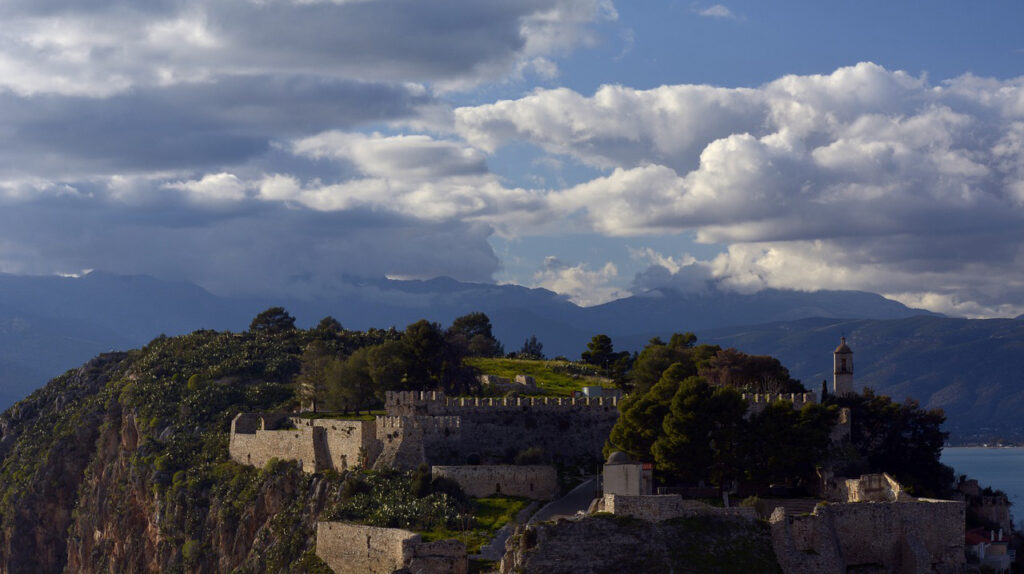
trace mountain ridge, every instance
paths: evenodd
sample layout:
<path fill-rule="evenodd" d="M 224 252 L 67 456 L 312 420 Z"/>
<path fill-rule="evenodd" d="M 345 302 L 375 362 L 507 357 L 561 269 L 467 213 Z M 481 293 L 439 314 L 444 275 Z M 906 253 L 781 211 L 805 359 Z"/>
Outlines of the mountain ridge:
<path fill-rule="evenodd" d="M 973 387 L 992 381 L 994 392 L 1014 395 L 1023 384 L 1009 366 L 1016 362 L 1002 345 L 992 345 L 993 336 L 1024 345 L 1023 321 L 1016 319 L 982 321 L 950 318 L 905 306 L 872 293 L 835 291 L 809 292 L 773 290 L 744 294 L 711 290 L 693 294 L 661 288 L 593 307 L 579 307 L 561 295 L 542 288 L 461 282 L 448 278 L 408 281 L 381 279 L 350 280 L 331 297 L 284 300 L 231 298 L 215 295 L 192 283 L 165 281 L 146 276 L 123 276 L 96 271 L 78 278 L 0 275 L 0 409 L 4 409 L 48 380 L 102 352 L 140 347 L 160 334 L 177 335 L 200 329 L 242 331 L 260 310 L 282 304 L 306 327 L 329 314 L 349 329 L 403 327 L 422 318 L 447 324 L 457 317 L 477 310 L 487 314 L 507 351 L 517 350 L 524 339 L 536 334 L 548 356 L 578 357 L 594 334 L 608 334 L 618 350 L 638 351 L 654 336 L 666 338 L 675 332 L 696 332 L 701 341 L 776 356 L 811 390 L 819 391 L 821 378 L 830 379 L 831 353 L 840 335 L 848 335 L 858 359 L 857 381 L 900 399 L 912 395 L 924 405 L 946 408 L 952 423 L 969 435 L 992 421 L 1006 421 L 1003 410 Z M 967 359 L 933 358 L 931 363 L 917 360 L 914 355 L 942 357 L 929 341 L 937 338 L 953 352 L 964 347 Z M 901 333 L 914 335 L 902 340 Z"/>

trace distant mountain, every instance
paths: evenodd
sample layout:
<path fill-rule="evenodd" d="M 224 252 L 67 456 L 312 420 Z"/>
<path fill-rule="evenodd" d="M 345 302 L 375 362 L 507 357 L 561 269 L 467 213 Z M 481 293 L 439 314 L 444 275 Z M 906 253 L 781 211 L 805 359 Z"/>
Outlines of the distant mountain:
<path fill-rule="evenodd" d="M 300 326 L 310 326 L 329 314 L 351 329 L 394 326 L 401 328 L 421 318 L 448 324 L 456 317 L 474 311 L 484 311 L 491 318 L 496 334 L 509 352 L 518 349 L 527 337 L 537 335 L 547 355 L 577 358 L 592 336 L 602 332 L 612 337 L 617 350 L 638 350 L 653 336 L 667 337 L 674 332 L 696 331 L 702 338 L 750 351 L 776 354 L 804 382 L 818 381 L 829 368 L 829 353 L 844 330 L 855 341 L 867 336 L 868 320 L 929 320 L 943 326 L 948 320 L 869 293 L 842 291 L 805 292 L 770 290 L 748 295 L 712 290 L 695 295 L 662 289 L 584 309 L 551 291 L 511 285 L 464 283 L 446 277 L 424 281 L 350 280 L 327 297 L 286 300 L 228 298 L 217 296 L 189 283 L 94 272 L 79 278 L 0 275 L 0 410 L 61 372 L 76 366 L 100 352 L 139 347 L 160 334 L 177 335 L 198 329 L 243 330 L 258 312 L 272 305 L 284 305 L 297 319 Z M 933 368 L 935 362 L 910 363 L 915 347 L 904 340 L 903 355 L 891 358 L 904 370 L 874 384 L 882 390 L 897 389 L 898 373 L 906 372 L 911 380 L 937 378 L 960 372 Z M 923 388 L 913 396 L 944 405 L 943 398 Z M 884 345 L 876 352 L 871 346 L 856 350 L 862 362 L 886 349 Z M 984 339 L 987 327 L 961 336 Z M 869 371 L 858 371 L 858 381 L 875 381 Z M 900 339 L 883 333 L 875 337 L 880 340 Z M 970 373 L 969 365 L 957 363 L 955 367 Z M 770 324 L 754 328 L 736 326 Z M 807 316 L 827 319 L 803 320 Z"/>

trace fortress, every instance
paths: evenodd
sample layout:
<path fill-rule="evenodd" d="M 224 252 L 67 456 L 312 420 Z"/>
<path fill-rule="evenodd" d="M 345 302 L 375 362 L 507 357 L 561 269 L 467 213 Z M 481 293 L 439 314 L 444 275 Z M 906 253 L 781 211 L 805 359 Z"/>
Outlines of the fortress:
<path fill-rule="evenodd" d="M 529 449 L 546 462 L 584 462 L 600 459 L 603 446 L 619 414 L 617 398 L 452 398 L 438 392 L 387 392 L 386 397 L 386 414 L 372 421 L 325 419 L 311 419 L 283 414 L 241 413 L 232 421 L 229 450 L 232 459 L 243 464 L 262 466 L 272 458 L 297 460 L 306 473 L 332 469 L 340 471 L 355 467 L 411 469 L 423 464 L 440 465 L 460 465 L 470 461 L 485 463 L 511 463 L 521 451 Z"/>

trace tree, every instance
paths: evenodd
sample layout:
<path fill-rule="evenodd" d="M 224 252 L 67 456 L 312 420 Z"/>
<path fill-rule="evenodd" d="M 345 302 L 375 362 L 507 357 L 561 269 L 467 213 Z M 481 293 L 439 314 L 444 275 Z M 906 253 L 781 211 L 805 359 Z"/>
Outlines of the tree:
<path fill-rule="evenodd" d="M 868 387 L 861 394 L 829 397 L 837 406 L 851 408 L 851 440 L 858 453 L 866 462 L 870 472 L 887 472 L 919 496 L 940 497 L 947 495 L 954 477 L 952 469 L 940 462 L 941 450 L 949 434 L 940 429 L 946 417 L 941 409 L 924 410 L 915 400 L 908 399 L 901 404 L 893 402 L 888 396 L 877 395 Z"/>
<path fill-rule="evenodd" d="M 796 486 L 808 485 L 815 477 L 815 466 L 827 459 L 831 445 L 830 432 L 838 417 L 838 409 L 835 405 L 809 404 L 797 412 L 788 401 L 777 401 L 750 417 L 747 450 L 746 477 L 754 484 L 763 487 L 776 483 L 786 482 Z"/>
<path fill-rule="evenodd" d="M 290 315 L 283 307 L 271 307 L 257 315 L 250 324 L 249 328 L 250 332 L 271 334 L 276 333 L 293 330 L 295 329 L 295 318 Z"/>
<path fill-rule="evenodd" d="M 645 393 L 632 395 L 624 400 L 620 405 L 620 416 L 610 433 L 604 452 L 606 457 L 613 451 L 618 450 L 626 453 L 634 460 L 648 461 L 652 459 L 651 447 L 662 432 L 662 422 L 669 411 L 671 401 L 687 374 L 687 370 L 682 364 L 674 364 L 666 370 L 660 380 Z"/>
<path fill-rule="evenodd" d="M 673 335 L 667 344 L 657 337 L 650 340 L 647 346 L 639 353 L 630 370 L 628 386 L 633 393 L 644 393 L 660 380 L 662 375 L 672 364 L 679 363 L 686 370 L 685 377 L 697 375 L 699 367 L 704 364 L 720 350 L 719 346 L 696 345 L 696 336 L 692 333 L 677 334 Z"/>
<path fill-rule="evenodd" d="M 613 344 L 611 338 L 604 334 L 599 334 L 594 336 L 587 345 L 587 350 L 581 354 L 582 361 L 586 363 L 598 366 L 604 369 L 608 368 L 612 362 L 617 357 L 614 351 Z"/>
<path fill-rule="evenodd" d="M 663 422 L 662 431 L 652 446 L 652 454 L 657 468 L 671 480 L 682 482 L 694 482 L 705 480 L 723 487 L 739 477 L 744 462 L 741 448 L 747 405 L 738 392 L 727 388 L 713 388 L 699 377 L 689 377 L 681 383 L 672 399 L 669 411 Z"/>
<path fill-rule="evenodd" d="M 446 337 L 450 344 L 462 346 L 469 356 L 491 357 L 503 355 L 504 351 L 500 342 L 495 339 L 492 333 L 492 325 L 487 315 L 481 312 L 473 312 L 455 319 L 446 332 Z"/>
<path fill-rule="evenodd" d="M 791 378 L 788 370 L 774 357 L 763 355 L 749 355 L 732 348 L 718 350 L 699 370 L 699 375 L 707 380 L 712 386 L 727 386 L 749 392 L 764 393 L 782 393 L 805 392 L 806 390 L 800 382 Z"/>
<path fill-rule="evenodd" d="M 545 358 L 543 351 L 543 344 L 539 341 L 535 335 L 531 335 L 528 339 L 525 340 L 520 350 L 516 354 L 518 358 L 535 359 L 539 360 Z"/>
<path fill-rule="evenodd" d="M 302 353 L 300 371 L 296 379 L 300 401 L 303 408 L 314 412 L 318 411 L 329 390 L 329 370 L 332 363 L 337 361 L 336 357 L 329 350 L 322 340 L 313 340 Z"/>
<path fill-rule="evenodd" d="M 315 329 L 316 331 L 320 332 L 336 334 L 341 332 L 344 330 L 342 324 L 332 316 L 328 315 L 321 319 Z"/>
<path fill-rule="evenodd" d="M 357 412 L 369 408 L 375 397 L 374 391 L 376 386 L 371 374 L 370 357 L 374 348 L 365 347 L 355 351 L 345 361 L 334 361 L 329 365 L 328 376 L 330 387 L 328 406 L 333 410 L 340 410 L 346 412 L 353 409 Z"/>

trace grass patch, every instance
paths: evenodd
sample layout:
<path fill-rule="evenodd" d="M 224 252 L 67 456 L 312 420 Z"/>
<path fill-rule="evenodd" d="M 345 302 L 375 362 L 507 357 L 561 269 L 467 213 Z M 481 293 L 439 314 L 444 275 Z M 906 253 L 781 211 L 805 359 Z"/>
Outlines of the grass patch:
<path fill-rule="evenodd" d="M 351 413 L 325 412 L 308 412 L 300 413 L 298 416 L 305 419 L 313 419 L 317 420 L 321 419 L 338 420 L 351 420 L 374 421 L 377 416 L 382 416 L 386 415 L 386 411 L 382 409 L 380 410 L 373 410 L 358 414 Z"/>
<path fill-rule="evenodd" d="M 494 496 L 486 498 L 473 499 L 473 521 L 464 525 L 464 530 L 443 529 L 439 528 L 428 531 L 420 531 L 423 541 L 428 542 L 452 538 L 461 541 L 466 545 L 468 554 L 474 554 L 479 553 L 481 547 L 489 542 L 501 527 L 514 519 L 517 514 L 529 504 L 528 500 L 523 498 Z"/>
<path fill-rule="evenodd" d="M 601 386 L 613 388 L 610 380 L 599 375 L 596 369 L 591 366 L 565 361 L 530 360 L 497 358 L 467 358 L 465 363 L 476 368 L 482 373 L 512 379 L 519 374 L 533 376 L 539 389 L 546 395 L 557 396 L 572 396 L 573 391 L 579 390 L 584 386 Z"/>

